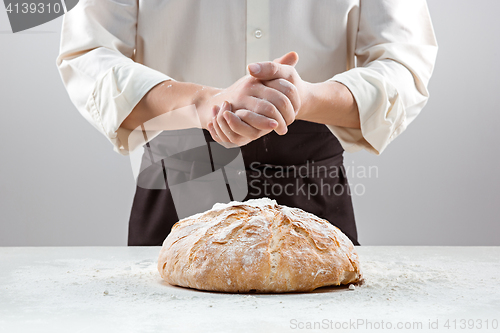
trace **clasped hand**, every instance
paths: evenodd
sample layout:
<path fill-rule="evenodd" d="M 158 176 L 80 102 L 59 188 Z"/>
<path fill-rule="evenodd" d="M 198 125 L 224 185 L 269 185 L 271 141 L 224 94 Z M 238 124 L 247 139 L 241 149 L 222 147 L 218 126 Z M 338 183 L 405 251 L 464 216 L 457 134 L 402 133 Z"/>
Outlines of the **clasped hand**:
<path fill-rule="evenodd" d="M 298 55 L 293 51 L 271 62 L 256 63 L 248 65 L 250 75 L 244 76 L 231 86 L 214 95 L 211 102 L 224 101 L 221 105 L 215 104 L 211 107 L 212 119 L 208 123 L 207 128 L 215 141 L 227 147 L 242 146 L 267 134 L 274 130 L 277 134 L 282 135 L 287 134 L 287 128 L 296 118 L 301 108 L 308 99 L 308 83 L 301 79 L 294 67 L 298 61 Z"/>

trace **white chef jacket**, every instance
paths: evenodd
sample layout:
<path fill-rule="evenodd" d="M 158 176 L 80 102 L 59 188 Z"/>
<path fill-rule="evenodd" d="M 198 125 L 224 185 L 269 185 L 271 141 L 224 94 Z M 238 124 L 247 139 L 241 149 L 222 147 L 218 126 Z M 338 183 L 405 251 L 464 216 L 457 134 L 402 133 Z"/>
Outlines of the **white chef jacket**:
<path fill-rule="evenodd" d="M 359 109 L 361 130 L 333 126 L 328 126 L 347 152 L 364 149 L 379 155 L 395 137 L 402 133 L 421 111 L 429 97 L 427 87 L 434 65 L 437 52 L 437 45 L 425 0 L 158 0 L 80 0 L 77 6 L 64 16 L 60 49 L 57 65 L 70 97 L 80 113 L 113 143 L 116 151 L 122 154 L 128 154 L 127 130 L 121 129 L 120 125 L 146 93 L 157 84 L 166 80 L 184 81 L 221 88 L 228 87 L 247 73 L 246 68 L 248 63 L 272 60 L 290 51 L 297 51 L 300 59 L 295 69 L 304 80 L 315 83 L 330 80 L 341 82 L 351 91 Z"/>

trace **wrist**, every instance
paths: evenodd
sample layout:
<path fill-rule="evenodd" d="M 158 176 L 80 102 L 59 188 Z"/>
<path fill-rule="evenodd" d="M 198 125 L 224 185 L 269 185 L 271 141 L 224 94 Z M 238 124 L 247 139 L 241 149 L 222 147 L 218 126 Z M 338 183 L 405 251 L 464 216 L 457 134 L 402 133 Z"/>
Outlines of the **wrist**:
<path fill-rule="evenodd" d="M 314 110 L 318 108 L 319 100 L 319 95 L 321 95 L 317 92 L 321 89 L 320 84 L 322 83 L 310 83 L 304 81 L 304 88 L 302 89 L 303 93 L 300 99 L 301 101 L 301 105 L 296 116 L 296 119 L 301 120 L 308 120 L 311 114 Z"/>
<path fill-rule="evenodd" d="M 195 106 L 200 120 L 201 126 L 203 129 L 207 129 L 207 125 L 213 119 L 212 110 L 213 105 L 218 104 L 214 101 L 213 97 L 218 94 L 222 92 L 222 89 L 206 86 L 201 86 L 194 95 L 192 101 Z"/>
<path fill-rule="evenodd" d="M 329 125 L 351 128 L 360 128 L 359 111 L 355 100 L 349 89 L 341 83 L 331 80 L 325 82 L 310 84 L 308 87 L 309 92 L 304 103 L 304 107 L 301 106 L 297 119 Z"/>

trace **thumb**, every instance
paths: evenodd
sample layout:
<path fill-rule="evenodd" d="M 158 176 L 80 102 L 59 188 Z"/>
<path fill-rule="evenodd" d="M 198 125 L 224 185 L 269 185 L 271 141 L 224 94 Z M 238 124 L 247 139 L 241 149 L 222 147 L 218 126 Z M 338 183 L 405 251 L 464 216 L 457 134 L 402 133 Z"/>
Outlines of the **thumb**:
<path fill-rule="evenodd" d="M 295 66 L 297 63 L 299 59 L 299 58 L 298 54 L 294 51 L 292 51 L 286 54 L 281 57 L 274 59 L 273 61 L 278 63 L 286 65 Z"/>

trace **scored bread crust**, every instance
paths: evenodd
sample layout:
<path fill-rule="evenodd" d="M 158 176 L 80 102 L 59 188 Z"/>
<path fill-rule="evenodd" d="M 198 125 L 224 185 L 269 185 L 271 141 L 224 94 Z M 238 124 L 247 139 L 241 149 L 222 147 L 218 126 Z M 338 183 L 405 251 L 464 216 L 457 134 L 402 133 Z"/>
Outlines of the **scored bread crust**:
<path fill-rule="evenodd" d="M 291 208 L 277 204 L 275 200 L 264 198 L 226 204 L 217 204 L 209 211 L 186 218 L 176 223 L 164 242 L 159 255 L 158 268 L 161 277 L 169 284 L 209 291 L 274 293 L 308 291 L 325 286 L 356 283 L 362 280 L 358 256 L 352 242 L 337 228 L 325 220 L 297 208 Z"/>

